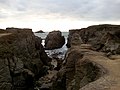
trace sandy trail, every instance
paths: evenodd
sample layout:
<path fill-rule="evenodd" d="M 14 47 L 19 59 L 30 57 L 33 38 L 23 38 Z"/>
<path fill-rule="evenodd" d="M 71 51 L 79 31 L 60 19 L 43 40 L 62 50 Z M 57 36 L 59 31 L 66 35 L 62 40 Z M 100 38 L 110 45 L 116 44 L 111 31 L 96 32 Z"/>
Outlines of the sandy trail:
<path fill-rule="evenodd" d="M 1 35 L 0 33 L 0 37 L 12 34 L 10 33 L 2 33 Z"/>
<path fill-rule="evenodd" d="M 105 56 L 100 54 L 100 53 L 92 51 L 89 51 L 85 56 L 84 58 L 88 59 L 92 62 L 96 64 L 98 66 L 99 66 L 107 71 L 107 73 L 99 78 L 99 79 L 95 81 L 88 84 L 82 88 L 78 90 L 120 90 L 120 55 L 114 55 L 109 58 L 105 57 Z"/>

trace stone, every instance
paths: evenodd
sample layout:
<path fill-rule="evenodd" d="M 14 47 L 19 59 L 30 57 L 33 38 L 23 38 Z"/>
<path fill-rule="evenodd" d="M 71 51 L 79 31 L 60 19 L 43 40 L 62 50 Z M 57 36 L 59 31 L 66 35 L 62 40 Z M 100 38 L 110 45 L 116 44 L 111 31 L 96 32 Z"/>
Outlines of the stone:
<path fill-rule="evenodd" d="M 75 33 L 79 34 L 79 35 L 81 38 L 84 44 L 88 44 L 92 45 L 92 49 L 99 51 L 102 51 L 107 53 L 111 52 L 113 54 L 120 54 L 119 52 L 120 50 L 119 51 L 120 45 L 120 25 L 114 25 L 104 24 L 102 25 L 96 25 L 90 26 L 86 28 L 78 29 L 69 30 L 68 41 L 66 45 L 68 46 L 66 47 L 70 47 L 70 42 L 72 41 L 72 37 L 74 34 Z"/>
<path fill-rule="evenodd" d="M 34 81 L 38 80 L 38 79 L 46 74 L 48 69 L 45 68 L 48 67 L 49 67 L 49 63 L 51 60 L 47 55 L 45 52 L 43 47 L 41 43 L 41 38 L 36 37 L 33 33 L 32 30 L 32 29 L 11 28 L 7 28 L 5 33 L 0 33 L 0 63 L 1 61 L 0 70 L 1 77 L 0 82 L 0 90 L 11 90 L 12 87 L 15 90 L 29 90 L 34 88 Z"/>
<path fill-rule="evenodd" d="M 40 30 L 38 31 L 34 32 L 36 33 L 46 33 L 44 31 Z"/>
<path fill-rule="evenodd" d="M 5 29 L 0 29 L 0 33 L 6 33 Z"/>
<path fill-rule="evenodd" d="M 62 37 L 62 33 L 59 31 L 52 31 L 51 33 L 50 31 L 45 40 L 45 49 L 56 49 L 61 48 L 65 43 L 65 39 L 63 35 Z"/>
<path fill-rule="evenodd" d="M 65 57 L 65 61 L 64 70 L 60 70 L 61 73 L 64 73 L 61 75 L 59 76 L 63 77 L 63 74 L 66 76 L 66 90 L 115 90 L 113 89 L 119 90 L 120 84 L 120 72 L 119 74 L 120 59 L 119 55 L 115 55 L 111 57 L 107 58 L 103 52 L 94 51 L 91 49 L 91 45 L 85 44 L 81 44 L 77 43 L 73 45 L 70 45 L 71 46 L 68 50 Z M 71 44 L 75 41 L 71 40 Z M 78 40 L 80 39 L 75 39 Z"/>

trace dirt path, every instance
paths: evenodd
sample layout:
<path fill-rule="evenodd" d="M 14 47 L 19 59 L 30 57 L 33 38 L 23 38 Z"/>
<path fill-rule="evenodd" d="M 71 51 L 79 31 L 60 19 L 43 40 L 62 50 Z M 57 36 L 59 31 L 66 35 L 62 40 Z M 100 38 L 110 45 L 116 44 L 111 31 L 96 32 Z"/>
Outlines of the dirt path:
<path fill-rule="evenodd" d="M 97 80 L 86 85 L 80 89 L 78 90 L 120 90 L 120 55 L 114 56 L 110 56 L 112 57 L 111 59 L 106 57 L 106 56 L 103 55 L 98 52 L 90 51 L 88 51 L 85 56 L 84 59 L 88 59 L 99 67 L 107 72 L 106 74 L 102 76 L 98 79 Z"/>
<path fill-rule="evenodd" d="M 0 37 L 12 34 L 10 33 L 2 33 L 1 35 L 0 33 Z"/>

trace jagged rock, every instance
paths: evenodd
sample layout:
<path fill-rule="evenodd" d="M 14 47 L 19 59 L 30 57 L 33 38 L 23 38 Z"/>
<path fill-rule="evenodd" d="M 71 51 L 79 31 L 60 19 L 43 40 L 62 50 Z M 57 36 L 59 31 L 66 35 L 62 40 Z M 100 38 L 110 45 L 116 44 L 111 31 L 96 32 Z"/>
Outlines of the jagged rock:
<path fill-rule="evenodd" d="M 1 77 L 0 82 L 0 90 L 11 90 L 11 88 L 15 89 L 16 90 L 26 90 L 33 89 L 34 84 L 34 80 L 36 81 L 37 79 L 47 73 L 47 69 L 44 67 L 49 66 L 50 59 L 45 52 L 43 47 L 41 43 L 41 39 L 35 36 L 32 31 L 31 29 L 27 29 L 13 28 L 7 28 L 6 31 L 6 33 L 0 33 L 0 63 L 1 61 L 0 70 Z"/>
<path fill-rule="evenodd" d="M 108 52 L 108 53 L 111 52 L 111 54 L 115 54 L 118 53 L 119 55 L 119 52 L 120 48 L 119 50 L 120 44 L 120 38 L 118 37 L 114 34 L 109 33 L 105 33 L 101 39 L 100 42 L 102 45 L 105 45 L 103 46 L 101 51 Z"/>
<path fill-rule="evenodd" d="M 74 45 L 71 45 L 71 46 L 68 50 L 65 57 L 65 61 L 64 70 L 63 68 L 59 71 L 59 75 L 57 77 L 56 82 L 59 79 L 63 78 L 63 75 L 65 78 L 66 86 L 65 90 L 116 90 L 114 89 L 119 90 L 120 84 L 120 75 L 119 71 L 120 65 L 120 57 L 118 56 L 112 56 L 108 58 L 109 57 L 106 57 L 105 53 L 94 51 L 90 48 L 91 46 L 92 45 L 84 44 L 80 44 L 76 42 Z M 77 38 L 71 37 L 75 39 L 75 40 L 79 40 L 78 42 L 80 42 L 80 40 Z M 72 44 L 72 40 L 71 43 Z M 88 49 L 87 47 L 88 45 Z"/>
<path fill-rule="evenodd" d="M 0 33 L 5 33 L 7 32 L 3 29 L 0 29 Z"/>
<path fill-rule="evenodd" d="M 72 46 L 77 46 L 82 44 L 84 42 L 80 39 L 82 38 L 78 35 L 80 34 L 74 33 L 72 36 L 70 44 Z"/>
<path fill-rule="evenodd" d="M 65 69 L 61 68 L 63 69 L 59 69 L 61 70 L 56 74 L 58 75 L 55 75 L 52 81 L 53 81 L 52 88 L 52 90 L 66 90 L 66 82 Z"/>
<path fill-rule="evenodd" d="M 42 43 L 42 39 L 36 36 L 35 39 L 36 37 L 35 42 L 35 46 L 38 51 L 38 52 L 40 56 L 39 56 L 42 61 L 44 65 L 49 65 L 50 63 L 48 62 L 51 62 L 51 58 L 48 57 L 46 53 L 42 44 L 40 43 Z"/>
<path fill-rule="evenodd" d="M 47 35 L 47 36 L 45 40 L 45 49 L 54 49 L 61 48 L 65 43 L 65 39 L 63 35 L 62 37 L 62 33 L 59 31 L 53 31 L 51 32 Z"/>
<path fill-rule="evenodd" d="M 91 26 L 87 28 L 78 29 L 74 30 L 70 30 L 69 33 L 68 41 L 67 43 L 67 47 L 70 47 L 70 42 L 72 41 L 71 39 L 74 33 L 80 34 L 79 35 L 81 38 L 84 44 L 91 44 L 94 50 L 108 52 L 106 53 L 111 52 L 114 54 L 120 54 L 119 50 L 120 52 L 120 25 L 110 25 L 104 24 L 106 25 L 97 25 Z"/>

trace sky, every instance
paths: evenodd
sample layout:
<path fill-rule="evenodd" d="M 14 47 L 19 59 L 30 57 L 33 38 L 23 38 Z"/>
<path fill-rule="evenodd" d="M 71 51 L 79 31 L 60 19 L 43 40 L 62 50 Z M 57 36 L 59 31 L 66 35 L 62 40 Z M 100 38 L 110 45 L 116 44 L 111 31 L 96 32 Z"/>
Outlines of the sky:
<path fill-rule="evenodd" d="M 77 29 L 87 27 L 91 25 L 106 24 L 120 24 L 120 0 L 78 0 L 0 0 L 0 28 L 12 27 L 25 28 L 32 28 L 34 32 L 35 31 L 42 30 L 47 32 L 48 31 L 56 30 L 67 31 L 70 29 Z"/>

